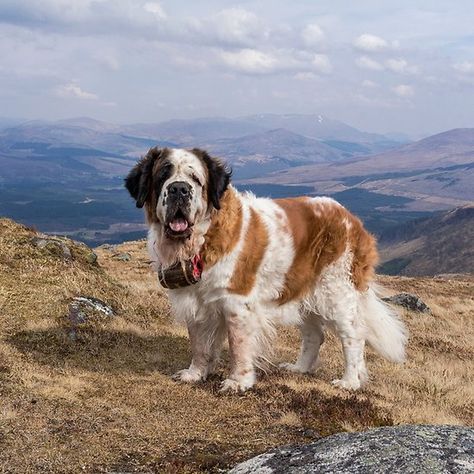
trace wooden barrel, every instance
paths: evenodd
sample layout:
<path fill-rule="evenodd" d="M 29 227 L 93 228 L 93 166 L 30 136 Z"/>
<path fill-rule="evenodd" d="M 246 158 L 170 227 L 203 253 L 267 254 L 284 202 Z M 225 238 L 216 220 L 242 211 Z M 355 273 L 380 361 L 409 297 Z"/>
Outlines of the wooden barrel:
<path fill-rule="evenodd" d="M 192 285 L 198 282 L 201 278 L 201 269 L 196 267 L 195 261 L 191 260 L 180 261 L 169 267 L 165 268 L 159 268 L 158 273 L 158 279 L 162 287 L 169 289 L 177 289 Z"/>

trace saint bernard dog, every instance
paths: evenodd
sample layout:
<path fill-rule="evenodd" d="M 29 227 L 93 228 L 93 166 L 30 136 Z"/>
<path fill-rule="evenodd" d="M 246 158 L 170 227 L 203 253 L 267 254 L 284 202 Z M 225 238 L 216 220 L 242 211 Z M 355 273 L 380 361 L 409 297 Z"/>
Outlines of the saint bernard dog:
<path fill-rule="evenodd" d="M 324 328 L 329 327 L 341 338 L 346 367 L 341 378 L 333 381 L 334 385 L 347 389 L 357 389 L 369 379 L 363 354 L 366 341 L 382 356 L 394 362 L 403 362 L 405 355 L 406 331 L 397 314 L 377 296 L 373 282 L 377 253 L 375 239 L 364 229 L 360 220 L 330 197 L 303 197 L 274 200 L 240 192 L 230 184 L 231 173 L 222 162 L 202 150 L 166 149 L 152 148 L 129 173 L 124 183 L 139 208 L 144 207 L 148 226 L 148 248 L 154 267 L 165 279 L 167 269 L 193 264 L 201 275 L 199 281 L 183 279 L 184 283 L 166 291 L 177 319 L 187 323 L 193 358 L 189 367 L 174 374 L 176 380 L 193 383 L 204 380 L 215 368 L 226 336 L 229 344 L 230 374 L 222 383 L 222 391 L 245 391 L 256 383 L 256 369 L 267 361 L 277 324 L 295 324 L 301 328 L 302 343 L 297 362 L 280 364 L 282 368 L 293 372 L 310 373 L 317 368 L 319 350 L 324 338 Z"/>

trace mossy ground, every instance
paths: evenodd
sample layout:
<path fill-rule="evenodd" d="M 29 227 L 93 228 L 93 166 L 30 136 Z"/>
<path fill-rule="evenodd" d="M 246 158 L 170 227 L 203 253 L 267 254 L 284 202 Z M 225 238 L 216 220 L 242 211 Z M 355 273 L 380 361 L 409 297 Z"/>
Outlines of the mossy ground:
<path fill-rule="evenodd" d="M 332 336 L 328 337 L 322 349 L 323 364 L 315 376 L 290 375 L 273 368 L 260 376 L 255 389 L 243 395 L 218 394 L 219 384 L 227 369 L 225 352 L 218 374 L 198 386 L 179 385 L 171 380 L 170 375 L 188 364 L 191 355 L 185 330 L 173 322 L 165 296 L 159 291 L 154 274 L 149 270 L 144 242 L 126 243 L 119 247 L 119 252 L 129 252 L 133 258 L 129 262 L 116 260 L 108 249 L 98 249 L 99 265 L 91 263 L 84 248 L 68 241 L 75 259 L 70 261 L 31 244 L 34 231 L 0 218 L 0 472 L 187 472 L 218 471 L 250 456 L 281 444 L 308 442 L 317 437 L 345 430 L 360 430 L 375 426 L 406 423 L 430 423 L 473 424 L 474 296 L 473 279 L 446 280 L 397 278 L 380 279 L 390 292 L 409 291 L 420 295 L 433 309 L 432 315 L 402 312 L 411 333 L 407 364 L 399 366 L 386 362 L 369 350 L 368 363 L 372 381 L 356 395 L 332 387 L 329 381 L 341 373 L 343 365 L 339 342 Z M 110 304 L 118 312 L 115 318 L 93 318 L 80 329 L 76 342 L 69 338 L 68 304 L 77 295 L 95 296 Z M 297 355 L 299 334 L 292 328 L 282 328 L 276 344 L 275 362 L 291 360 Z"/>

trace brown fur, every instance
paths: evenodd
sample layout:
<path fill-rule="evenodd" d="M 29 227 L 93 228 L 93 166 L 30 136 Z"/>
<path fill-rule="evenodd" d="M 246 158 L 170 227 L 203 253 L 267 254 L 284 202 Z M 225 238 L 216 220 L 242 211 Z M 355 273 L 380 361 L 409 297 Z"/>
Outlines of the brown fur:
<path fill-rule="evenodd" d="M 240 237 L 242 222 L 242 211 L 241 204 L 233 189 L 228 189 L 222 197 L 220 203 L 222 209 L 218 211 L 214 210 L 211 220 L 211 224 L 209 229 L 205 236 L 205 241 L 201 251 L 201 255 L 205 268 L 211 267 L 225 255 L 231 252 L 237 244 Z"/>
<path fill-rule="evenodd" d="M 375 268 L 379 261 L 375 238 L 371 234 L 367 232 L 362 223 L 358 218 L 351 214 L 347 213 L 352 226 L 349 232 L 349 237 L 350 247 L 353 253 L 352 272 L 352 278 L 357 290 L 364 291 L 368 289 L 369 282 L 373 280 L 375 276 Z"/>
<path fill-rule="evenodd" d="M 268 233 L 265 226 L 257 212 L 252 208 L 250 208 L 250 216 L 248 228 L 245 237 L 244 245 L 240 253 L 232 276 L 230 282 L 228 292 L 241 295 L 248 295 L 254 286 L 258 269 L 262 261 L 266 249 L 268 245 Z"/>
<path fill-rule="evenodd" d="M 342 255 L 348 244 L 354 255 L 352 267 L 352 277 L 357 290 L 367 290 L 368 282 L 373 276 L 373 268 L 377 260 L 377 255 L 374 238 L 363 228 L 360 220 L 351 214 L 343 207 L 335 204 L 321 203 L 313 203 L 307 198 L 295 198 L 293 199 L 279 199 L 275 201 L 286 213 L 293 236 L 295 248 L 295 257 L 286 277 L 284 288 L 278 301 L 280 305 L 296 299 L 300 299 L 313 289 L 323 269 L 336 260 Z M 348 232 L 344 221 L 345 217 L 352 225 Z"/>
<path fill-rule="evenodd" d="M 153 188 L 150 192 L 150 196 L 148 201 L 145 204 L 145 215 L 147 223 L 150 224 L 158 222 L 158 219 L 156 213 L 157 200 L 156 193 L 154 189 Z"/>

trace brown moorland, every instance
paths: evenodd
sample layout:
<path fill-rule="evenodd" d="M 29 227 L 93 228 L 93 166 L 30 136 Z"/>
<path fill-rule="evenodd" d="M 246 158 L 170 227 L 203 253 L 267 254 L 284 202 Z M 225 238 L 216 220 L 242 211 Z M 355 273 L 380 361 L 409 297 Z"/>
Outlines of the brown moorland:
<path fill-rule="evenodd" d="M 158 288 L 155 275 L 149 269 L 144 242 L 131 242 L 118 246 L 115 252 L 129 252 L 131 261 L 118 260 L 113 249 L 98 248 L 99 264 L 90 263 L 85 248 L 66 240 L 74 259 L 68 260 L 47 248 L 40 249 L 30 243 L 35 232 L 6 219 L 0 219 L 0 472 L 17 473 L 40 472 L 215 472 L 276 445 L 307 442 L 340 431 L 362 430 L 376 426 L 407 423 L 474 424 L 474 279 L 467 277 L 448 279 L 385 277 L 379 279 L 390 294 L 406 290 L 421 296 L 434 311 L 430 315 L 401 311 L 411 333 L 406 364 L 396 366 L 367 351 L 371 380 L 368 386 L 355 394 L 332 387 L 329 381 L 342 371 L 342 354 L 336 339 L 329 335 L 322 349 L 323 364 L 315 376 L 290 375 L 273 368 L 261 376 L 255 389 L 243 395 L 222 395 L 217 391 L 227 365 L 225 352 L 218 374 L 196 387 L 174 383 L 169 376 L 187 364 L 191 355 L 185 330 L 173 322 L 165 297 Z M 78 331 L 77 341 L 69 338 L 68 306 L 73 296 L 88 295 L 102 299 L 115 309 L 117 317 L 92 316 Z M 275 362 L 293 360 L 298 350 L 298 332 L 292 328 L 282 328 L 276 344 Z"/>

